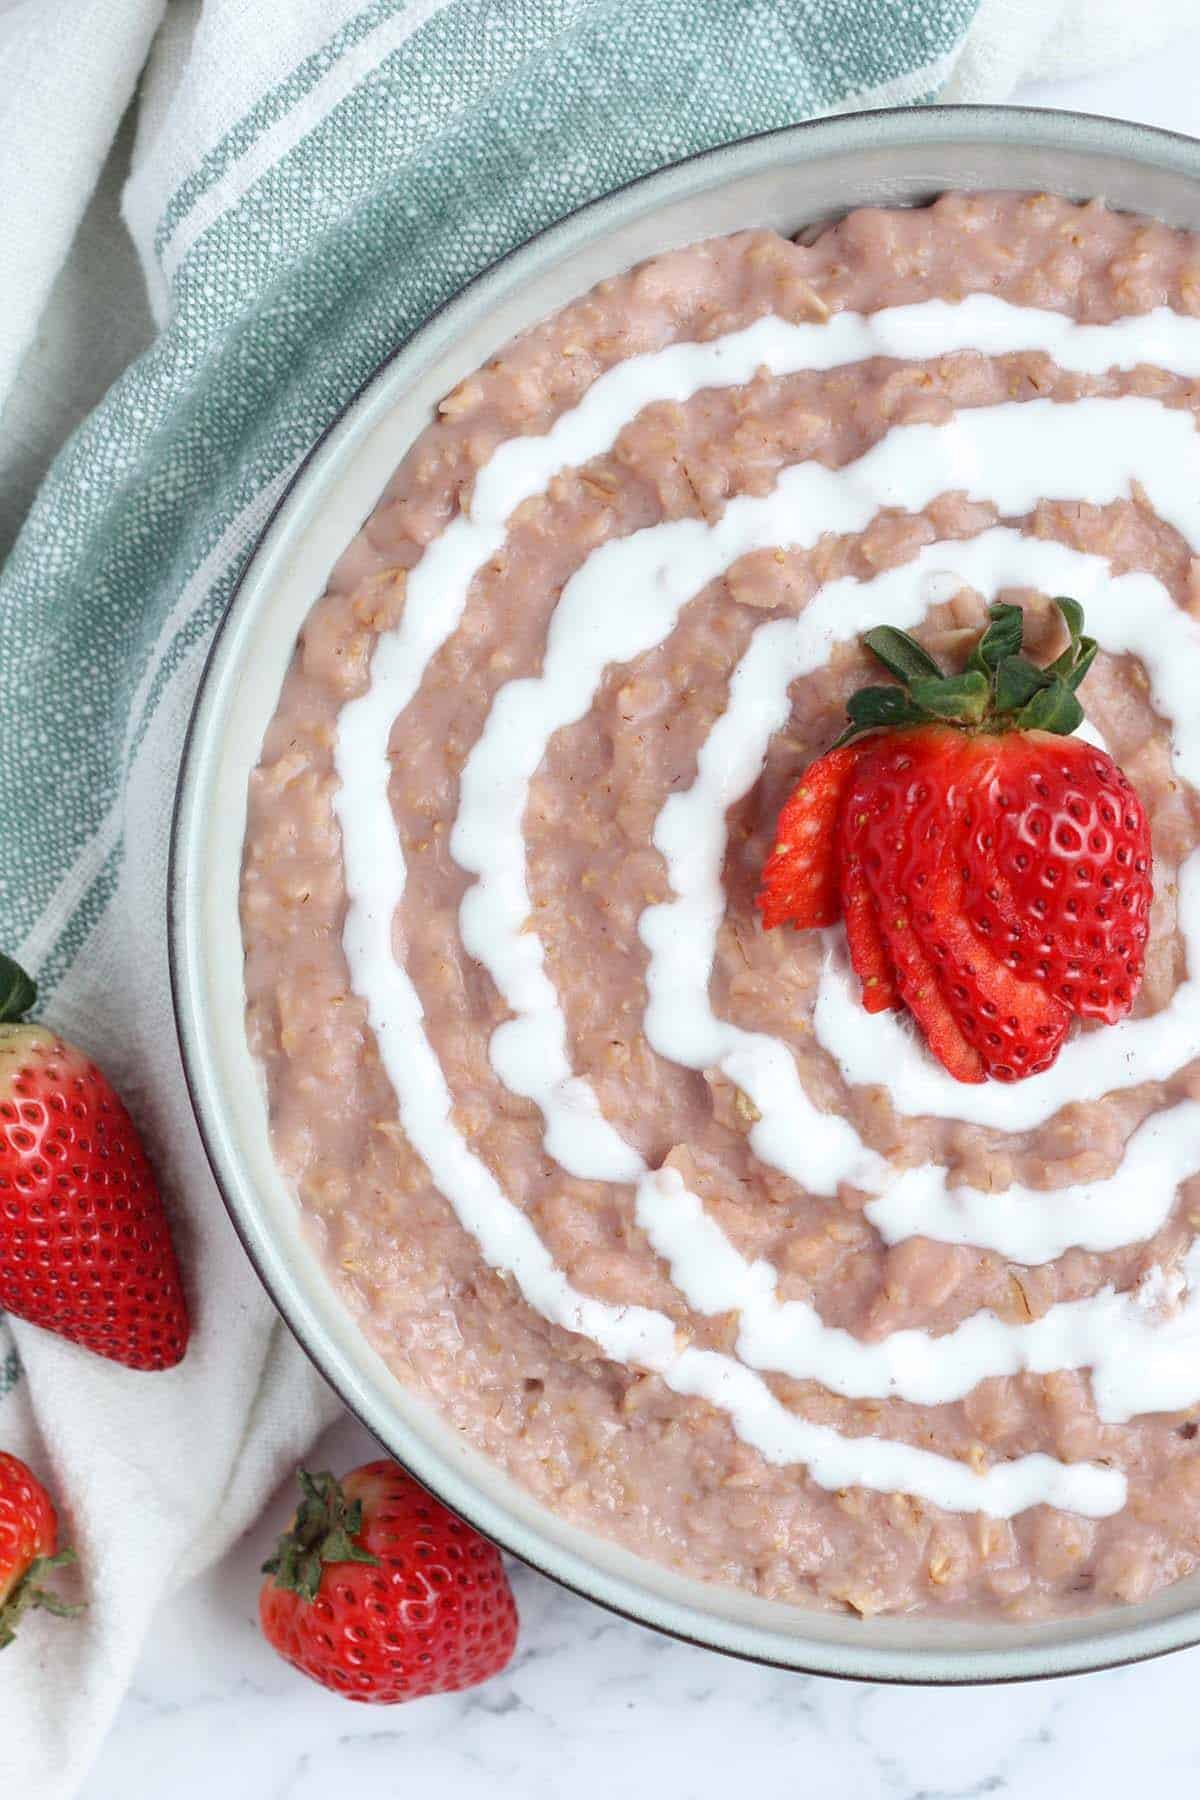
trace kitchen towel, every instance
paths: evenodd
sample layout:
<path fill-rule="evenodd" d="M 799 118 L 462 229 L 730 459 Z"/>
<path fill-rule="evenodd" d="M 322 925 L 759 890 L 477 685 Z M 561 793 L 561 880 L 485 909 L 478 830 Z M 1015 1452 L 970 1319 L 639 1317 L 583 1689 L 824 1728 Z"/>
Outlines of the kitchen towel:
<path fill-rule="evenodd" d="M 856 106 L 1004 98 L 1020 78 L 1078 72 L 1153 48 L 1193 14 L 1188 0 L 804 0 L 172 0 L 0 0 L 0 185 L 7 229 L 0 271 L 0 403 L 11 386 L 123 112 L 139 83 L 137 139 L 124 205 L 157 326 L 155 341 L 60 453 L 0 578 L 0 942 L 39 976 L 44 1016 L 103 1061 L 145 1133 L 172 1210 L 197 1331 L 181 1368 L 150 1378 L 111 1367 L 17 1321 L 0 1322 L 0 1439 L 46 1474 L 68 1517 L 89 1609 L 80 1626 L 32 1617 L 0 1669 L 0 1793 L 61 1800 L 77 1790 L 127 1685 L 155 1605 L 230 1544 L 329 1414 L 331 1400 L 272 1314 L 226 1222 L 188 1111 L 171 1022 L 164 937 L 165 849 L 181 741 L 207 646 L 255 537 L 302 455 L 376 363 L 479 268 L 586 200 L 678 157 L 753 132 Z"/>

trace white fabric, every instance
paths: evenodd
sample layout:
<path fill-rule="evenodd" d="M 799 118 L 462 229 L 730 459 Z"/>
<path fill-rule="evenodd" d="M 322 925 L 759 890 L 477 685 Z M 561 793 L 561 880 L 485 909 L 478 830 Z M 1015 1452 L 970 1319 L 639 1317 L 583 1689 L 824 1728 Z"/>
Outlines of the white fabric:
<path fill-rule="evenodd" d="M 78 1627 L 33 1614 L 0 1669 L 0 1794 L 62 1800 L 74 1793 L 120 1701 L 154 1610 L 161 1599 L 223 1554 L 337 1409 L 335 1401 L 266 1303 L 224 1212 L 191 1122 L 176 1050 L 166 973 L 164 875 L 177 743 L 192 701 L 206 647 L 200 646 L 172 686 L 150 729 L 157 738 L 136 761 L 128 796 L 127 838 L 139 851 L 124 864 L 121 895 L 55 996 L 55 1024 L 70 1038 L 98 1054 L 156 1143 L 177 1146 L 178 1161 L 160 1172 L 171 1203 L 187 1193 L 192 1210 L 177 1239 L 192 1308 L 194 1340 L 180 1368 L 151 1377 L 110 1367 L 50 1335 L 13 1322 L 26 1377 L 4 1406 L 5 1443 L 45 1475 L 56 1495 L 71 1498 L 67 1526 L 87 1575 L 87 1613 Z M 165 1077 L 143 1088 L 134 1071 L 149 1065 L 145 1046 L 157 1047 Z M 105 1029 L 114 993 L 125 996 L 124 1036 L 118 1041 Z M 260 524 L 274 496 L 269 491 L 256 506 Z"/>
<path fill-rule="evenodd" d="M 0 274 L 0 402 L 8 394 L 21 357 L 32 338 L 56 274 L 64 260 L 136 82 L 163 11 L 165 0 L 19 0 L 0 14 L 0 184 L 5 216 L 5 253 Z"/>
<path fill-rule="evenodd" d="M 1062 0 L 983 0 L 975 24 L 943 99 L 958 103 L 1004 102 L 1021 82 L 1029 80 L 1066 80 L 1121 66 L 1152 53 L 1198 21 L 1197 0 Z"/>
<path fill-rule="evenodd" d="M 59 446 L 102 399 L 107 389 L 148 344 L 154 326 L 136 251 L 120 220 L 120 196 L 133 142 L 132 111 L 126 117 L 74 239 L 72 249 L 54 281 L 11 388 L 0 431 L 0 564 L 12 545 L 47 468 Z"/>
<path fill-rule="evenodd" d="M 71 1497 L 69 1526 L 88 1574 L 90 1610 L 79 1628 L 33 1617 L 0 1668 L 0 1793 L 26 1800 L 62 1800 L 74 1793 L 121 1697 L 150 1617 L 162 1596 L 224 1551 L 333 1410 L 330 1398 L 265 1304 L 222 1210 L 191 1126 L 171 1025 L 164 942 L 165 842 L 177 741 L 199 672 L 198 650 L 154 718 L 163 752 L 140 755 L 129 798 L 124 894 L 55 998 L 59 1027 L 102 1057 L 119 1086 L 158 1058 L 165 1077 L 127 1096 L 161 1143 L 178 1145 L 177 1164 L 161 1171 L 171 1195 L 190 1197 L 180 1245 L 195 1313 L 195 1344 L 179 1371 L 152 1378 L 104 1367 L 44 1333 L 16 1327 L 27 1378 L 4 1406 L 6 1442 L 45 1472 L 58 1495 Z M 347 0 L 188 0 L 165 11 L 160 0 L 0 0 L 0 188 L 5 211 L 5 252 L 0 261 L 0 407 L 22 368 L 34 369 L 52 404 L 53 376 L 34 356 L 40 320 L 161 22 L 144 87 L 144 104 L 125 207 L 158 318 L 168 302 L 154 237 L 165 201 L 264 88 L 280 80 L 360 8 Z M 1021 78 L 1086 71 L 1144 53 L 1196 18 L 1190 0 L 988 0 L 948 82 L 947 95 L 957 100 L 1003 100 Z M 38 393 L 26 383 L 14 403 L 36 440 Z M 124 1035 L 106 1030 L 114 993 L 124 997 Z M 380 35 L 392 50 L 405 27 L 394 19 Z M 410 17 L 426 16 L 443 0 L 419 0 Z M 254 179 L 254 159 L 229 179 Z"/>

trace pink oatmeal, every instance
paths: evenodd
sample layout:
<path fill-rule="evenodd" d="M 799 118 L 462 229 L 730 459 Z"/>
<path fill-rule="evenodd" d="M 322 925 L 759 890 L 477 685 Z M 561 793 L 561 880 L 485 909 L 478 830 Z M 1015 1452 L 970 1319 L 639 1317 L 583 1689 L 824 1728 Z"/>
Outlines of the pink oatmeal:
<path fill-rule="evenodd" d="M 725 337 L 768 316 L 829 331 L 839 315 L 980 295 L 1102 326 L 1161 307 L 1200 317 L 1200 240 L 1165 226 L 1043 196 L 949 195 L 925 210 L 856 212 L 809 247 L 752 231 L 669 254 L 608 282 L 509 346 L 450 395 L 403 462 L 304 625 L 251 785 L 242 892 L 249 1041 L 266 1070 L 274 1147 L 340 1293 L 393 1371 L 558 1514 L 690 1574 L 799 1604 L 881 1611 L 954 1610 L 1026 1620 L 1144 1597 L 1193 1570 L 1200 1555 L 1200 1405 L 1103 1418 L 1087 1367 L 990 1375 L 959 1397 L 930 1404 L 889 1391 L 863 1399 L 765 1367 L 760 1379 L 789 1413 L 852 1439 L 878 1437 L 980 1473 L 1037 1453 L 1122 1474 L 1124 1505 L 1094 1516 L 1038 1502 L 1000 1518 L 866 1485 L 818 1485 L 803 1460 L 773 1461 L 739 1434 L 729 1413 L 543 1317 L 481 1252 L 410 1141 L 342 944 L 348 904 L 334 760 L 341 709 L 369 689 L 375 644 L 402 621 L 409 573 L 470 501 L 478 472 L 507 439 L 540 437 L 625 359 Z M 720 1068 L 683 1066 L 650 1043 L 644 912 L 673 898 L 655 824 L 668 798 L 693 786 L 702 746 L 730 703 L 731 676 L 765 623 L 796 618 L 831 581 L 904 568 L 929 544 L 967 544 L 1000 525 L 1157 579 L 1183 611 L 1200 616 L 1200 560 L 1135 483 L 1122 498 L 1045 498 L 1015 516 L 962 489 L 938 492 L 916 511 L 885 505 L 864 528 L 750 549 L 687 600 L 658 644 L 607 668 L 584 715 L 554 730 L 530 784 L 523 825 L 530 922 L 565 1021 L 565 1055 L 608 1123 L 651 1170 L 673 1169 L 743 1259 L 772 1266 L 779 1300 L 802 1302 L 867 1346 L 914 1328 L 938 1338 L 985 1309 L 1006 1326 L 1028 1326 L 1061 1304 L 1170 1284 L 1200 1225 L 1200 1178 L 1186 1177 L 1151 1235 L 1022 1264 L 993 1248 L 914 1234 L 888 1244 L 864 1212 L 872 1195 L 849 1180 L 812 1193 L 750 1144 L 761 1111 Z M 513 1016 L 487 965 L 465 948 L 458 911 L 475 878 L 451 853 L 463 771 L 502 689 L 540 673 L 563 588 L 602 547 L 676 520 L 716 524 L 737 497 L 765 498 L 794 465 L 844 470 L 895 431 L 1016 404 L 1141 396 L 1169 414 L 1200 412 L 1200 382 L 1146 360 L 1098 374 L 1069 369 L 1042 348 L 991 354 L 968 348 L 916 359 L 876 355 L 646 403 L 598 456 L 561 470 L 512 514 L 504 540 L 471 582 L 463 614 L 391 726 L 389 803 L 407 871 L 391 934 L 450 1093 L 452 1126 L 527 1220 L 573 1288 L 604 1303 L 665 1314 L 681 1344 L 737 1358 L 738 1312 L 699 1310 L 639 1222 L 634 1182 L 571 1174 L 546 1148 L 543 1109 L 502 1080 L 489 1054 L 492 1034 Z M 847 695 L 872 675 L 852 637 L 789 686 L 790 714 L 748 791 L 731 806 L 709 1001 L 716 1017 L 785 1043 L 807 1097 L 899 1172 L 931 1165 L 963 1189 L 1063 1191 L 1116 1176 L 1133 1133 L 1154 1114 L 1200 1096 L 1200 1061 L 1067 1104 L 1022 1130 L 901 1110 L 884 1086 L 852 1082 L 813 1022 L 824 952 L 817 935 L 761 931 L 752 902 L 781 804 L 804 766 L 840 732 Z M 1172 735 L 1137 656 L 1102 652 L 1080 698 L 1149 812 L 1158 878 L 1140 1020 L 1166 1009 L 1188 974 L 1175 875 L 1200 842 L 1200 801 L 1172 764 Z M 951 665 L 992 599 L 968 584 L 930 605 L 916 635 Z M 1055 626 L 1045 590 L 1023 586 L 1031 646 L 1053 652 Z"/>

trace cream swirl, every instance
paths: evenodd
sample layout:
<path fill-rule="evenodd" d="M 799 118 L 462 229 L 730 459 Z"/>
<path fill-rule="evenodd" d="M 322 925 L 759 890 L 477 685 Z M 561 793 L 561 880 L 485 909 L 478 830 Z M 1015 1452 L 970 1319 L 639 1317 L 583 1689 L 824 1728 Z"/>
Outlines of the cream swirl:
<path fill-rule="evenodd" d="M 660 525 L 594 551 L 567 585 L 551 624 L 541 676 L 502 688 L 464 772 L 452 853 L 477 879 L 462 904 L 463 944 L 487 966 L 514 1015 L 493 1036 L 490 1055 L 501 1080 L 542 1108 L 547 1151 L 574 1174 L 637 1185 L 638 1205 L 684 1296 L 699 1311 L 715 1295 L 740 1314 L 739 1359 L 683 1345 L 665 1314 L 602 1302 L 573 1289 L 524 1216 L 455 1129 L 446 1081 L 423 1030 L 417 993 L 392 952 L 391 921 L 406 875 L 388 804 L 388 733 L 462 613 L 472 578 L 503 541 L 507 516 L 563 466 L 597 455 L 646 404 L 748 380 L 757 369 L 828 368 L 872 354 L 920 356 L 953 348 L 1048 350 L 1064 367 L 1091 370 L 1150 360 L 1200 370 L 1200 323 L 1165 311 L 1096 328 L 979 295 L 955 307 L 933 301 L 814 328 L 769 318 L 726 338 L 630 359 L 602 376 L 545 437 L 510 440 L 480 473 L 470 506 L 429 547 L 410 577 L 404 621 L 376 647 L 369 690 L 341 712 L 336 755 L 347 890 L 346 954 L 411 1141 L 487 1261 L 513 1275 L 527 1301 L 552 1321 L 590 1336 L 607 1356 L 657 1371 L 676 1392 L 700 1395 L 729 1413 L 736 1432 L 773 1461 L 803 1461 L 819 1484 L 905 1490 L 951 1509 L 1008 1514 L 1042 1501 L 1101 1516 L 1124 1503 L 1124 1479 L 1117 1470 L 1034 1455 L 982 1471 L 886 1438 L 845 1437 L 792 1415 L 753 1368 L 803 1369 L 837 1392 L 925 1395 L 964 1392 L 985 1374 L 1020 1368 L 1090 1367 L 1100 1409 L 1111 1418 L 1200 1396 L 1200 1367 L 1186 1353 L 1194 1305 L 1157 1324 L 1138 1298 L 1104 1293 L 1022 1329 L 981 1314 L 944 1340 L 908 1332 L 868 1347 L 824 1327 L 811 1309 L 776 1301 L 770 1267 L 746 1264 L 669 1170 L 653 1175 L 603 1116 L 590 1088 L 570 1071 L 563 1018 L 528 918 L 521 824 L 529 782 L 554 731 L 585 714 L 606 665 L 635 658 L 661 640 L 688 599 L 741 556 L 763 546 L 811 544 L 823 530 L 861 531 L 882 507 L 918 508 L 952 488 L 1023 513 L 1046 491 L 1102 504 L 1141 482 L 1160 516 L 1200 544 L 1197 442 L 1190 417 L 1141 398 L 998 406 L 959 416 L 950 425 L 900 427 L 858 461 L 835 473 L 806 463 L 786 470 L 768 496 L 731 501 L 718 521 Z M 820 592 L 798 620 L 760 627 L 732 684 L 729 707 L 702 751 L 693 790 L 667 803 L 656 830 L 675 898 L 642 918 L 651 964 L 647 1037 L 656 1050 L 692 1067 L 719 1066 L 759 1107 L 752 1148 L 819 1193 L 848 1180 L 877 1191 L 880 1230 L 916 1230 L 947 1215 L 944 1170 L 913 1171 L 896 1183 L 847 1122 L 812 1105 L 785 1045 L 715 1018 L 706 997 L 721 896 L 725 808 L 757 778 L 768 739 L 786 715 L 788 682 L 824 661 L 831 643 L 881 619 L 916 624 L 927 604 L 921 580 L 946 567 L 988 592 L 1003 584 L 1070 586 L 1091 604 L 1102 642 L 1144 655 L 1160 709 L 1176 718 L 1179 773 L 1194 778 L 1197 750 L 1178 700 L 1187 668 L 1196 668 L 1196 627 L 1147 576 L 1111 581 L 1101 561 L 999 530 L 966 545 L 933 546 L 904 570 Z M 1189 980 L 1163 1015 L 1128 1027 L 1128 1054 L 1149 1074 L 1173 1069 L 1200 1051 L 1200 1008 Z M 862 1042 L 844 1022 L 849 988 L 829 957 L 817 1025 L 850 1078 L 861 1079 Z M 929 1090 L 928 1061 L 901 1031 L 884 1081 L 899 1105 Z M 1107 1231 L 1154 1229 L 1148 1207 L 1133 1215 L 1123 1168 L 1106 1208 Z M 1050 1197 L 1059 1238 L 1086 1203 L 1070 1190 Z M 1200 927 L 1200 896 L 1188 876 L 1180 909 L 1189 944 Z M 1089 1080 L 1086 1037 L 1076 1041 L 1066 1098 Z M 1011 1229 L 1034 1252 L 1050 1241 L 1025 1214 L 1012 1214 Z M 1121 1387 L 1120 1348 L 1139 1362 L 1136 1395 Z M 1026 1105 L 1044 1117 L 1062 1102 L 1049 1085 Z M 1136 584 L 1097 621 L 1094 608 L 1123 583 Z M 931 1110 L 954 1111 L 939 1091 Z"/>

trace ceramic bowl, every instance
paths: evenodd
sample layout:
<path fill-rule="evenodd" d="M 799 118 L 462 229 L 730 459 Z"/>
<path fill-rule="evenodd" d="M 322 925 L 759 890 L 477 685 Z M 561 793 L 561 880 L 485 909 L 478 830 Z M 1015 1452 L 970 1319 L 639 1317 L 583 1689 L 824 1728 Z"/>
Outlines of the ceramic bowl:
<path fill-rule="evenodd" d="M 1156 215 L 1174 224 L 1200 229 L 1200 142 L 1106 119 L 1022 109 L 937 108 L 841 117 L 760 136 L 681 163 L 583 209 L 488 270 L 383 364 L 311 453 L 264 532 L 213 647 L 193 719 L 179 787 L 170 884 L 172 973 L 179 1033 L 195 1110 L 220 1189 L 249 1254 L 281 1314 L 330 1383 L 378 1439 L 453 1509 L 524 1560 L 622 1615 L 718 1650 L 800 1670 L 910 1683 L 1016 1680 L 1099 1668 L 1200 1642 L 1200 1575 L 1172 1587 L 1145 1604 L 1056 1623 L 1019 1625 L 944 1619 L 858 1618 L 811 1611 L 696 1582 L 565 1523 L 468 1447 L 435 1412 L 394 1378 L 357 1328 L 300 1231 L 297 1205 L 271 1157 L 262 1085 L 245 1037 L 238 890 L 246 790 L 299 628 L 338 554 L 351 539 L 440 396 L 518 332 L 603 279 L 662 249 L 753 224 L 795 233 L 861 204 L 918 204 L 947 188 L 1042 189 Z"/>

